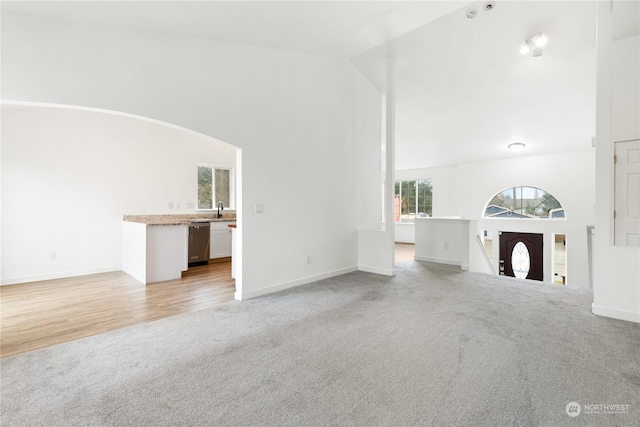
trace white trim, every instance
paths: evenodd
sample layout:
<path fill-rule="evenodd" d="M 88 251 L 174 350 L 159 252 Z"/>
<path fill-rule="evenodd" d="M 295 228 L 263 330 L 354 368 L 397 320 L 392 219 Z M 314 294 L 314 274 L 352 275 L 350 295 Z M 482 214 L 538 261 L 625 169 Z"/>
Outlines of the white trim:
<path fill-rule="evenodd" d="M 396 272 L 395 268 L 391 270 L 374 267 L 364 266 L 361 265 L 357 267 L 358 271 L 361 271 L 371 273 L 388 276 L 395 276 Z"/>
<path fill-rule="evenodd" d="M 610 318 L 627 321 L 636 323 L 640 323 L 640 312 L 635 312 L 623 310 L 607 307 L 598 306 L 592 303 L 592 313 L 599 316 L 609 317 Z"/>
<path fill-rule="evenodd" d="M 108 114 L 131 118 L 137 119 L 167 127 L 183 131 L 202 137 L 209 138 L 234 148 L 238 149 L 238 147 L 209 135 L 184 127 L 167 122 L 148 117 L 115 110 L 76 105 L 54 103 L 11 100 L 0 100 L 0 105 L 37 107 L 56 108 L 78 110 Z"/>
<path fill-rule="evenodd" d="M 414 220 L 418 221 L 415 223 L 420 222 L 427 221 L 432 223 L 435 222 L 449 223 L 458 221 L 463 220 L 470 221 L 470 219 L 462 217 L 463 216 L 436 216 L 432 217 L 419 217 Z"/>
<path fill-rule="evenodd" d="M 617 142 L 622 142 L 635 140 L 640 139 L 640 132 L 625 132 L 623 133 L 619 133 L 615 135 L 614 135 L 612 139 L 614 143 Z"/>
<path fill-rule="evenodd" d="M 2 280 L 0 286 L 19 284 L 40 281 L 74 277 L 118 271 L 121 271 L 121 265 L 116 266 L 93 269 L 73 271 L 67 271 L 48 274 L 30 276 L 6 279 Z"/>
<path fill-rule="evenodd" d="M 357 271 L 358 268 L 355 266 L 345 268 L 307 277 L 289 282 L 274 285 L 259 289 L 241 293 L 237 291 L 233 294 L 236 300 L 244 300 L 257 297 L 287 289 L 315 282 L 321 280 Z"/>
<path fill-rule="evenodd" d="M 419 261 L 423 261 L 436 263 L 443 264 L 458 266 L 464 269 L 468 270 L 470 266 L 466 265 L 463 265 L 460 261 L 447 259 L 435 258 L 420 256 L 414 256 L 414 260 Z"/>

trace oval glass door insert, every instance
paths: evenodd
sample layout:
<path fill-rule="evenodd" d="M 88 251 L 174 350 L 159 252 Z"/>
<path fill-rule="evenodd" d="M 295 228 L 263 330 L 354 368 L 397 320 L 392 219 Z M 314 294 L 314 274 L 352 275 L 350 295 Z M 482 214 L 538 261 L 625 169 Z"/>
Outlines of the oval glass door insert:
<path fill-rule="evenodd" d="M 528 250 L 526 246 L 523 242 L 518 242 L 514 247 L 511 255 L 511 259 L 512 269 L 515 277 L 522 279 L 526 279 L 530 269 L 530 255 Z"/>

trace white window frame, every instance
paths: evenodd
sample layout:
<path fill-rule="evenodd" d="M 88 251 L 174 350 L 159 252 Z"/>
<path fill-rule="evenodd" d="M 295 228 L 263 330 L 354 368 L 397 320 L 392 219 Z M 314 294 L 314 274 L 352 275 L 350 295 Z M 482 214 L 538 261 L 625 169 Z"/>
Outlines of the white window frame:
<path fill-rule="evenodd" d="M 206 167 L 212 169 L 212 191 L 215 191 L 215 170 L 229 170 L 229 202 L 230 206 L 224 206 L 224 209 L 231 210 L 235 210 L 235 168 L 226 166 L 219 166 L 208 164 L 197 164 L 197 172 L 200 167 Z M 199 208 L 199 197 L 197 189 L 198 189 L 197 174 L 196 175 L 196 211 L 217 211 L 217 202 L 212 193 L 212 208 L 208 209 Z"/>
<path fill-rule="evenodd" d="M 433 178 L 418 178 L 416 179 L 406 179 L 396 180 L 394 184 L 394 189 L 396 183 L 400 182 L 399 190 L 400 200 L 402 200 L 402 183 L 410 181 L 415 183 L 415 207 L 416 207 L 413 218 L 414 222 L 402 222 L 402 206 L 400 206 L 400 220 L 394 222 L 397 224 L 410 224 L 414 223 L 416 218 L 419 218 L 418 214 L 419 202 L 418 196 L 419 194 L 419 187 L 418 183 L 421 181 L 430 181 L 432 190 L 432 205 L 431 203 L 432 214 L 433 216 Z"/>

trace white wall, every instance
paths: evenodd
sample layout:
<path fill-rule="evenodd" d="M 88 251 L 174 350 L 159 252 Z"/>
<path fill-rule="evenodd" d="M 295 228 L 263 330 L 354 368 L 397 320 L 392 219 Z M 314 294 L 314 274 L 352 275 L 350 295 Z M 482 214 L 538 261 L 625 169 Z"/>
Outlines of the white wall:
<path fill-rule="evenodd" d="M 15 283 L 120 269 L 122 216 L 126 214 L 166 214 L 195 213 L 197 204 L 197 164 L 204 163 L 230 167 L 235 167 L 236 148 L 208 137 L 132 118 L 95 112 L 56 108 L 3 106 L 1 110 L 2 126 L 2 284 Z M 173 209 L 168 209 L 169 203 L 175 204 Z"/>
<path fill-rule="evenodd" d="M 383 96 L 370 82 L 362 77 L 360 71 L 353 69 L 356 76 L 354 87 L 354 98 L 353 111 L 354 125 L 353 129 L 355 142 L 353 156 L 357 173 L 356 180 L 356 221 L 358 228 L 362 229 L 377 230 L 381 229 L 383 208 L 382 199 L 382 187 L 383 183 L 382 166 L 382 147 L 383 143 L 382 126 L 371 126 L 371 123 L 381 123 L 383 110 L 382 108 Z"/>
<path fill-rule="evenodd" d="M 434 177 L 434 216 L 457 216 L 478 221 L 478 231 L 488 229 L 495 235 L 500 231 L 518 231 L 544 234 L 546 250 L 544 264 L 546 281 L 553 282 L 551 253 L 553 233 L 567 233 L 568 245 L 567 273 L 569 285 L 589 288 L 589 282 L 586 226 L 594 224 L 595 186 L 595 150 L 589 150 L 553 155 L 512 157 L 514 158 L 461 164 L 449 167 L 396 172 L 398 179 Z M 566 209 L 567 220 L 552 220 L 482 219 L 485 205 L 497 193 L 512 186 L 533 186 L 549 192 L 559 200 Z M 497 252 L 493 258 L 497 268 Z M 497 243 L 493 247 L 497 251 Z"/>
<path fill-rule="evenodd" d="M 455 194 L 456 189 L 457 165 L 420 169 L 402 170 L 396 171 L 396 180 L 433 179 L 433 205 L 432 216 L 436 217 L 455 216 L 459 214 L 458 197 L 450 197 Z"/>
<path fill-rule="evenodd" d="M 612 72 L 613 77 L 611 82 L 612 98 L 612 118 L 614 137 L 632 137 L 637 136 L 640 119 L 640 39 L 639 35 L 615 41 L 612 47 L 613 51 Z"/>
<path fill-rule="evenodd" d="M 415 225 L 416 232 L 415 253 L 415 259 L 421 261 L 426 261 L 459 266 L 464 270 L 469 270 L 469 255 L 470 244 L 475 242 L 469 240 L 470 232 L 470 220 L 466 219 L 442 218 L 435 218 L 417 218 Z"/>
<path fill-rule="evenodd" d="M 613 19 L 619 3 L 613 2 L 613 14 L 610 2 L 599 2 L 598 6 L 597 59 L 598 63 L 597 84 L 596 149 L 596 194 L 597 198 L 594 246 L 594 293 L 593 312 L 596 314 L 640 323 L 640 248 L 613 246 L 613 144 L 615 140 L 640 138 L 640 95 L 639 91 L 640 67 L 638 35 L 613 42 Z"/>
<path fill-rule="evenodd" d="M 512 186 L 530 186 L 539 188 L 553 195 L 565 208 L 566 220 L 518 220 L 480 219 L 478 225 L 480 230 L 485 229 L 493 230 L 496 236 L 498 231 L 517 231 L 543 234 L 545 246 L 544 271 L 545 281 L 553 281 L 552 264 L 553 233 L 567 234 L 567 285 L 586 288 L 590 287 L 589 280 L 587 241 L 587 225 L 594 225 L 595 185 L 595 153 L 593 148 L 581 151 L 551 155 L 522 157 L 461 165 L 458 184 L 458 188 L 466 190 L 466 197 L 461 198 L 461 215 L 473 219 L 479 219 L 483 213 L 484 206 L 497 192 Z M 492 258 L 497 261 L 497 255 Z"/>
<path fill-rule="evenodd" d="M 311 55 L 98 25 L 90 25 L 40 17 L 2 13 L 3 99 L 87 106 L 130 113 L 171 123 L 209 135 L 242 148 L 242 198 L 238 224 L 242 238 L 242 268 L 238 278 L 243 290 L 238 298 L 253 296 L 350 270 L 357 266 L 357 234 L 354 189 L 356 170 L 352 147 L 352 107 L 354 82 L 361 78 L 348 61 Z M 255 214 L 254 204 L 264 204 L 264 214 Z M 311 264 L 306 264 L 306 256 L 311 256 Z"/>

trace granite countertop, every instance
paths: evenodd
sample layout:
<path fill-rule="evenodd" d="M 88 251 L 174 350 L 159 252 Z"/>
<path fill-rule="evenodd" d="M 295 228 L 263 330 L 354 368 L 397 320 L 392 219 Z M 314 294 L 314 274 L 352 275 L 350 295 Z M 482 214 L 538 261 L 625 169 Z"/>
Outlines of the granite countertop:
<path fill-rule="evenodd" d="M 193 222 L 232 222 L 236 221 L 236 214 L 223 214 L 221 218 L 217 218 L 217 214 L 213 213 L 209 213 L 205 214 L 178 214 L 156 215 L 123 215 L 123 221 L 129 222 L 142 223 L 148 225 L 187 225 Z"/>

